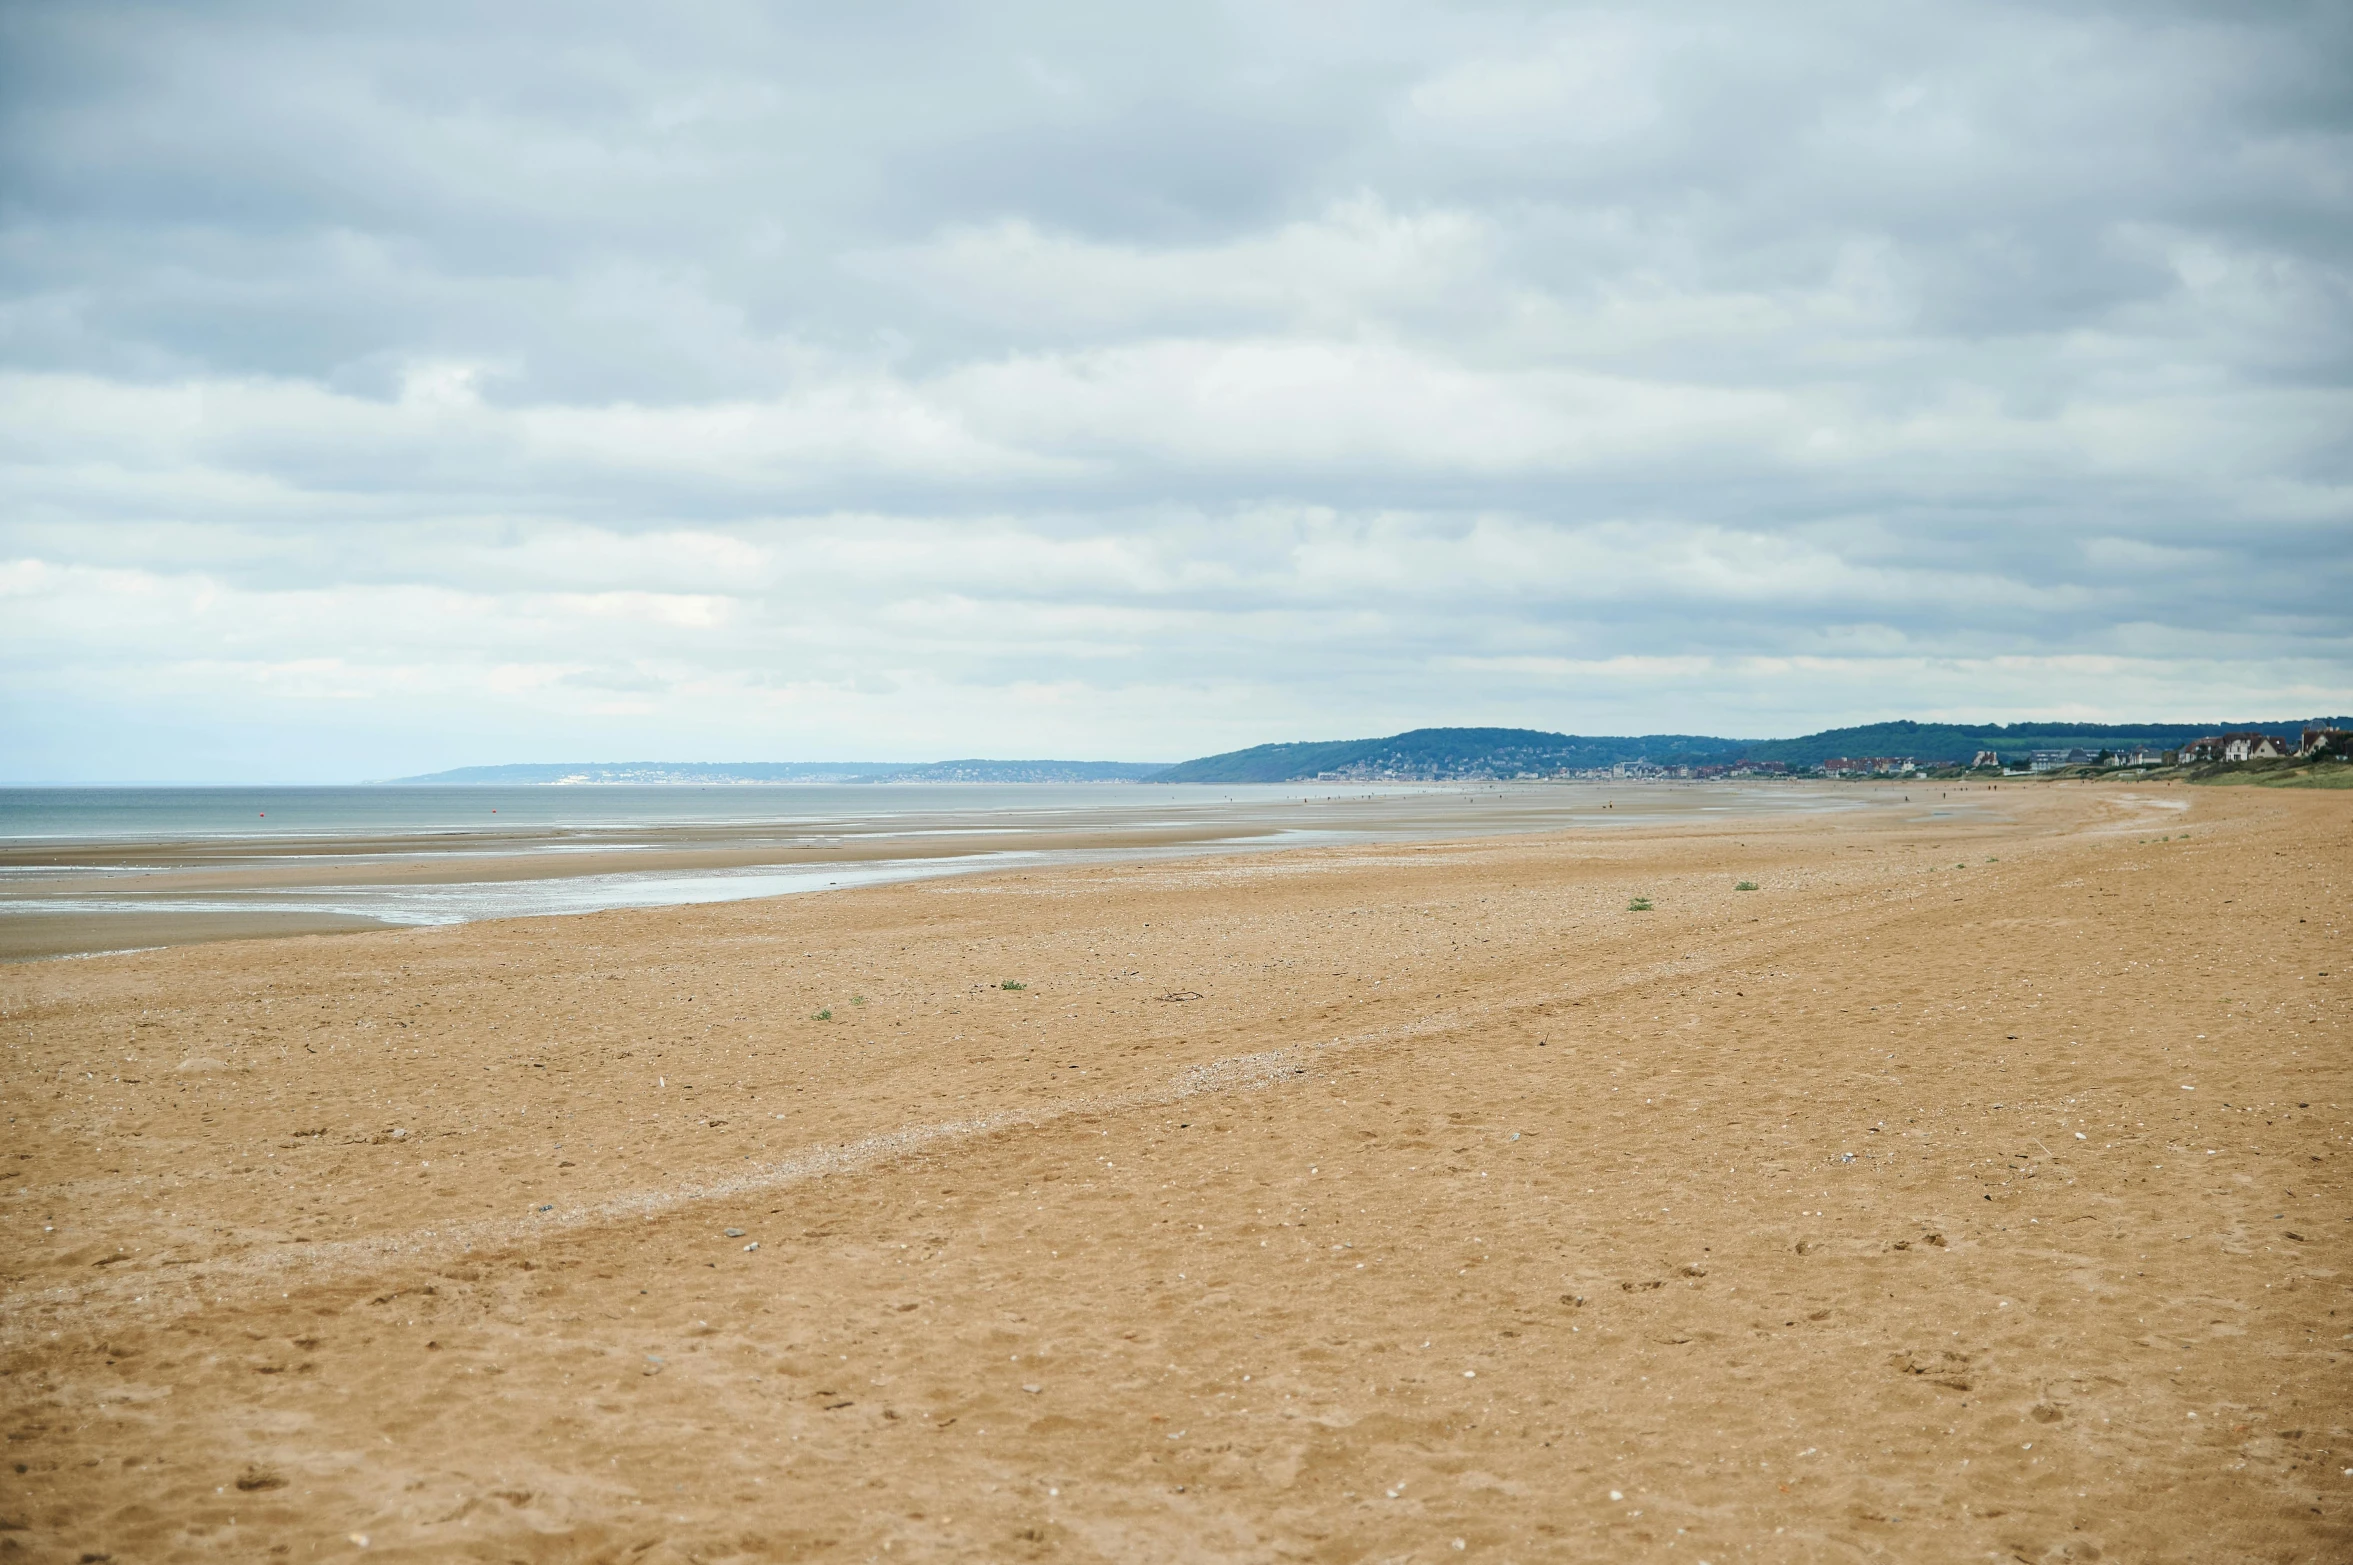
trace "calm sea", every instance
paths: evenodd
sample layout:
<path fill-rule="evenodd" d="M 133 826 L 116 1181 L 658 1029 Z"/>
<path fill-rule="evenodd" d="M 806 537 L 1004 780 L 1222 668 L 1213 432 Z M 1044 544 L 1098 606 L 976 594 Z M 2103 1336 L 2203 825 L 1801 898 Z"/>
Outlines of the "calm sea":
<path fill-rule="evenodd" d="M 753 825 L 802 829 L 889 824 L 923 816 L 1031 817 L 1061 812 L 1190 812 L 1217 802 L 1273 802 L 1332 793 L 1334 789 L 1285 786 L 1215 787 L 1136 784 L 764 784 L 732 785 L 205 787 L 0 787 L 0 841 L 163 842 L 195 839 L 433 835 L 466 831 Z M 1376 790 L 1355 786 L 1346 792 L 1362 798 Z"/>

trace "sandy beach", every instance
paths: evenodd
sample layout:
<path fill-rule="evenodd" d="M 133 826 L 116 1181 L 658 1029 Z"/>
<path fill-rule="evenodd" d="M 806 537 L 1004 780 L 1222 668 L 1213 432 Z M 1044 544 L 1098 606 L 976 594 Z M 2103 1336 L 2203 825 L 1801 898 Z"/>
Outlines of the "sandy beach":
<path fill-rule="evenodd" d="M 1048 868 L 717 905 L 227 943 L 0 968 L 8 1069 L 1 1558 L 13 1560 L 1730 1560 L 2317 1561 L 2353 1558 L 2353 1321 L 2345 891 L 2353 813 L 2342 795 L 2110 785 L 2004 786 L 1939 819 L 1920 806 Z"/>
<path fill-rule="evenodd" d="M 1714 814 L 1814 813 L 1901 807 L 1903 790 L 1782 783 L 1615 786 L 1586 784 L 1209 787 L 751 788 L 308 790 L 295 795 L 320 825 L 264 827 L 266 813 L 226 829 L 217 805 L 207 832 L 87 831 L 94 818 L 137 811 L 80 811 L 82 830 L 22 830 L 47 823 L 25 793 L 0 790 L 0 963 L 220 941 L 752 898 L 981 871 L 1303 846 L 1429 840 L 1582 828 L 1612 830 Z M 716 798 L 732 819 L 679 822 L 655 807 Z M 353 829 L 352 816 L 407 814 L 406 829 Z"/>

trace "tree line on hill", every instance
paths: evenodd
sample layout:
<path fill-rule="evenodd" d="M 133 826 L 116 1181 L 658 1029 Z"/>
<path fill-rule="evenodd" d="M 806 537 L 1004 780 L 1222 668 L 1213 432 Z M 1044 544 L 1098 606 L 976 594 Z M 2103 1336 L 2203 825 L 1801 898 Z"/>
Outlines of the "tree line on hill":
<path fill-rule="evenodd" d="M 1228 783 L 1405 778 L 1436 780 L 1496 779 L 1586 772 L 1637 763 L 1673 768 L 1767 763 L 1795 771 L 1813 769 L 1836 757 L 1893 756 L 1926 765 L 1965 765 L 1988 749 L 2006 758 L 2037 750 L 2125 751 L 2143 746 L 2167 750 L 2225 728 L 2270 733 L 2294 741 L 2305 726 L 2345 726 L 2347 718 L 2229 724 L 2026 722 L 1990 725 L 1933 724 L 1899 721 L 1835 729 L 1786 740 L 1739 740 L 1696 735 L 1578 736 L 1523 729 L 1429 728 L 1376 739 L 1264 745 L 1189 761 L 1155 774 L 1150 781 Z"/>
<path fill-rule="evenodd" d="M 1685 734 L 1582 736 L 1515 728 L 1425 728 L 1380 738 L 1267 744 L 1178 763 L 971 759 L 926 763 L 858 762 L 659 762 L 529 763 L 469 767 L 395 780 L 407 784 L 652 784 L 985 782 L 990 783 L 1149 782 L 1227 784 L 1343 780 L 1493 780 L 1586 773 L 1640 763 L 1666 768 L 1759 765 L 1803 772 L 1839 757 L 1897 757 L 1925 766 L 1967 764 L 1986 750 L 2008 759 L 2037 749 L 2124 753 L 2142 746 L 2166 751 L 2219 731 L 2263 732 L 2294 741 L 2305 727 L 2350 727 L 2353 717 L 2225 724 L 2026 722 L 1984 725 L 1890 722 L 1829 730 L 1791 739 L 1749 740 Z"/>

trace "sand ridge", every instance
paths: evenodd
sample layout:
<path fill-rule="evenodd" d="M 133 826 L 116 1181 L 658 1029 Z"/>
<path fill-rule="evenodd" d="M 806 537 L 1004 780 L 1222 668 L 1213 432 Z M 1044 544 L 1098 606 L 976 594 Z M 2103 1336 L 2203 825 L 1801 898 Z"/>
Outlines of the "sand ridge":
<path fill-rule="evenodd" d="M 0 977 L 13 1133 L 5 1312 L 11 1540 L 28 1558 L 358 1556 L 570 1559 L 961 1558 L 2333 1558 L 2345 1552 L 2345 1061 L 2339 906 L 2349 821 L 2330 798 L 2005 789 L 1998 817 L 1726 822 L 1615 837 L 1454 843 L 1012 875 L 788 901 L 231 946 L 11 969 Z"/>

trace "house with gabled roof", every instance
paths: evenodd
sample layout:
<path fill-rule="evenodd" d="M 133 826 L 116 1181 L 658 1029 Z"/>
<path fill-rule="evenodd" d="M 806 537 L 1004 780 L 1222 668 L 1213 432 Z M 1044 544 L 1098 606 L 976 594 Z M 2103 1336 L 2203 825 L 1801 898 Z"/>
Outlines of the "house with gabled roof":
<path fill-rule="evenodd" d="M 2204 761 L 2243 762 L 2253 760 L 2286 758 L 2290 753 L 2288 742 L 2270 734 L 2259 732 L 2232 732 L 2206 737 L 2186 743 L 2179 752 L 2182 762 Z"/>

